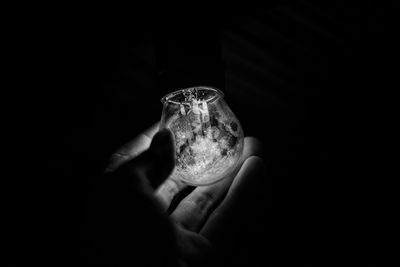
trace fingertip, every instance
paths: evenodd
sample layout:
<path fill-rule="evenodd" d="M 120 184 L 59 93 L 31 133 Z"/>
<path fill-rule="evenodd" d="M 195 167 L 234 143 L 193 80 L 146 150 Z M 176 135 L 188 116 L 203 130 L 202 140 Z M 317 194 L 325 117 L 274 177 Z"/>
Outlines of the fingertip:
<path fill-rule="evenodd" d="M 266 161 L 263 158 L 256 156 L 252 157 L 251 156 L 251 160 L 254 165 L 255 165 L 258 170 L 258 172 L 261 176 L 265 178 L 267 174 L 267 165 Z"/>
<path fill-rule="evenodd" d="M 266 167 L 264 162 L 263 159 L 258 156 L 250 156 L 245 160 L 240 169 L 235 179 L 232 184 L 233 189 L 234 188 L 236 184 L 244 182 L 241 180 L 257 179 L 261 179 L 266 173 Z"/>
<path fill-rule="evenodd" d="M 247 164 L 253 165 L 256 166 L 261 166 L 265 167 L 265 163 L 263 159 L 259 156 L 254 155 L 247 158 L 247 159 L 245 163 L 248 162 Z"/>
<path fill-rule="evenodd" d="M 244 160 L 252 156 L 261 156 L 263 152 L 263 145 L 257 138 L 250 136 L 244 138 L 244 143 L 243 158 Z"/>
<path fill-rule="evenodd" d="M 246 167 L 244 168 L 256 169 L 265 170 L 266 166 L 264 161 L 261 157 L 257 156 L 250 156 L 245 162 L 244 166 Z"/>

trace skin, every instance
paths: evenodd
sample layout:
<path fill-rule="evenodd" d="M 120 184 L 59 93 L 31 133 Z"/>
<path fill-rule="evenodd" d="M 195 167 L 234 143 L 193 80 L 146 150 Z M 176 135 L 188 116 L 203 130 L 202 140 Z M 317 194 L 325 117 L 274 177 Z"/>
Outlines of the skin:
<path fill-rule="evenodd" d="M 111 263 L 120 262 L 146 266 L 206 266 L 218 265 L 218 252 L 213 243 L 220 244 L 227 226 L 232 224 L 229 219 L 236 211 L 237 203 L 245 207 L 255 203 L 246 203 L 250 191 L 258 185 L 257 180 L 265 175 L 265 165 L 260 157 L 261 145 L 258 140 L 252 137 L 244 137 L 244 151 L 237 170 L 231 175 L 214 184 L 197 187 L 171 207 L 171 203 L 175 197 L 189 186 L 171 176 L 174 165 L 174 145 L 172 133 L 166 129 L 158 132 L 158 124 L 156 124 L 123 146 L 111 157 L 110 164 L 106 171 L 106 176 L 95 189 L 88 210 L 88 234 L 90 262 Z M 120 230 L 99 242 L 98 232 L 91 230 L 98 228 L 107 233 L 114 227 Z M 120 244 L 121 249 L 110 249 L 110 244 Z M 110 206 L 109 210 L 104 208 L 104 204 Z M 104 200 L 104 195 L 113 196 Z M 114 218 L 111 223 L 106 218 Z M 111 209 L 113 216 L 108 215 Z M 110 188 L 114 189 L 110 195 Z M 130 229 L 125 232 L 124 227 Z M 106 225 L 99 222 L 108 222 Z"/>

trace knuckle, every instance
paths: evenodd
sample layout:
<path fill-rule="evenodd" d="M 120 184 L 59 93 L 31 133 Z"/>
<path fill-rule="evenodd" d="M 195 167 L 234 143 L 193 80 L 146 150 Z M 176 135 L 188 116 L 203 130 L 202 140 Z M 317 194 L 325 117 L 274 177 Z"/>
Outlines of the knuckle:
<path fill-rule="evenodd" d="M 201 211 L 205 211 L 209 209 L 212 205 L 214 202 L 215 198 L 213 194 L 209 192 L 205 191 L 197 195 L 193 198 L 191 200 L 196 207 Z"/>

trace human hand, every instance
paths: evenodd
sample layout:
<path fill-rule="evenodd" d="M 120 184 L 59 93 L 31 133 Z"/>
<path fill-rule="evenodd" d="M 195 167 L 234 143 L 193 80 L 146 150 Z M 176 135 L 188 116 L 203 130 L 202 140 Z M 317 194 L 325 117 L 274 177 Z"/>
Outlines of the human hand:
<path fill-rule="evenodd" d="M 119 149 L 112 157 L 108 172 L 113 174 L 115 179 L 128 179 L 132 184 L 132 179 L 136 181 L 135 192 L 145 196 L 146 201 L 154 204 L 146 205 L 146 209 L 151 209 L 164 224 L 164 232 L 151 242 L 156 243 L 168 232 L 175 236 L 168 241 L 171 247 L 175 247 L 173 241 L 178 249 L 167 253 L 174 253 L 183 262 L 190 266 L 201 266 L 205 264 L 211 264 L 216 260 L 217 256 L 213 248 L 213 244 L 223 245 L 223 236 L 234 222 L 230 221 L 238 206 L 246 207 L 246 201 L 253 188 L 258 185 L 258 180 L 262 177 L 265 170 L 263 162 L 258 156 L 261 150 L 259 142 L 255 138 L 245 137 L 243 155 L 235 173 L 214 184 L 192 188 L 188 186 L 178 179 L 170 175 L 174 165 L 174 149 L 171 134 L 167 129 L 157 133 L 159 124 L 155 124 L 136 138 Z M 141 214 L 136 212 L 138 203 L 132 203 L 130 210 L 135 213 L 146 221 L 154 220 L 147 215 L 148 211 Z M 142 225 L 140 231 L 144 233 L 148 232 L 149 237 L 153 236 L 151 231 L 160 231 L 161 229 L 152 229 L 150 224 Z M 163 147 L 157 140 L 161 139 L 166 141 Z M 166 252 L 155 251 L 154 255 L 162 255 Z M 161 251 L 167 249 L 160 247 Z M 254 205 L 252 202 L 247 205 Z"/>

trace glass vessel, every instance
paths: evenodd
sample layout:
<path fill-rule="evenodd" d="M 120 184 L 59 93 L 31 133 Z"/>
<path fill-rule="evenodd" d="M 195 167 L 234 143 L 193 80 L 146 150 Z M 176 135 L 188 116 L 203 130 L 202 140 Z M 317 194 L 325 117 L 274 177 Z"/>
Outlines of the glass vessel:
<path fill-rule="evenodd" d="M 238 120 L 226 103 L 223 98 L 223 94 L 220 90 L 210 87 L 200 86 L 183 89 L 173 92 L 165 96 L 161 99 L 163 106 L 160 128 L 166 127 L 171 130 L 175 138 L 176 158 L 176 164 L 173 175 L 190 185 L 206 185 L 214 183 L 230 175 L 236 168 L 243 151 L 243 130 Z"/>

